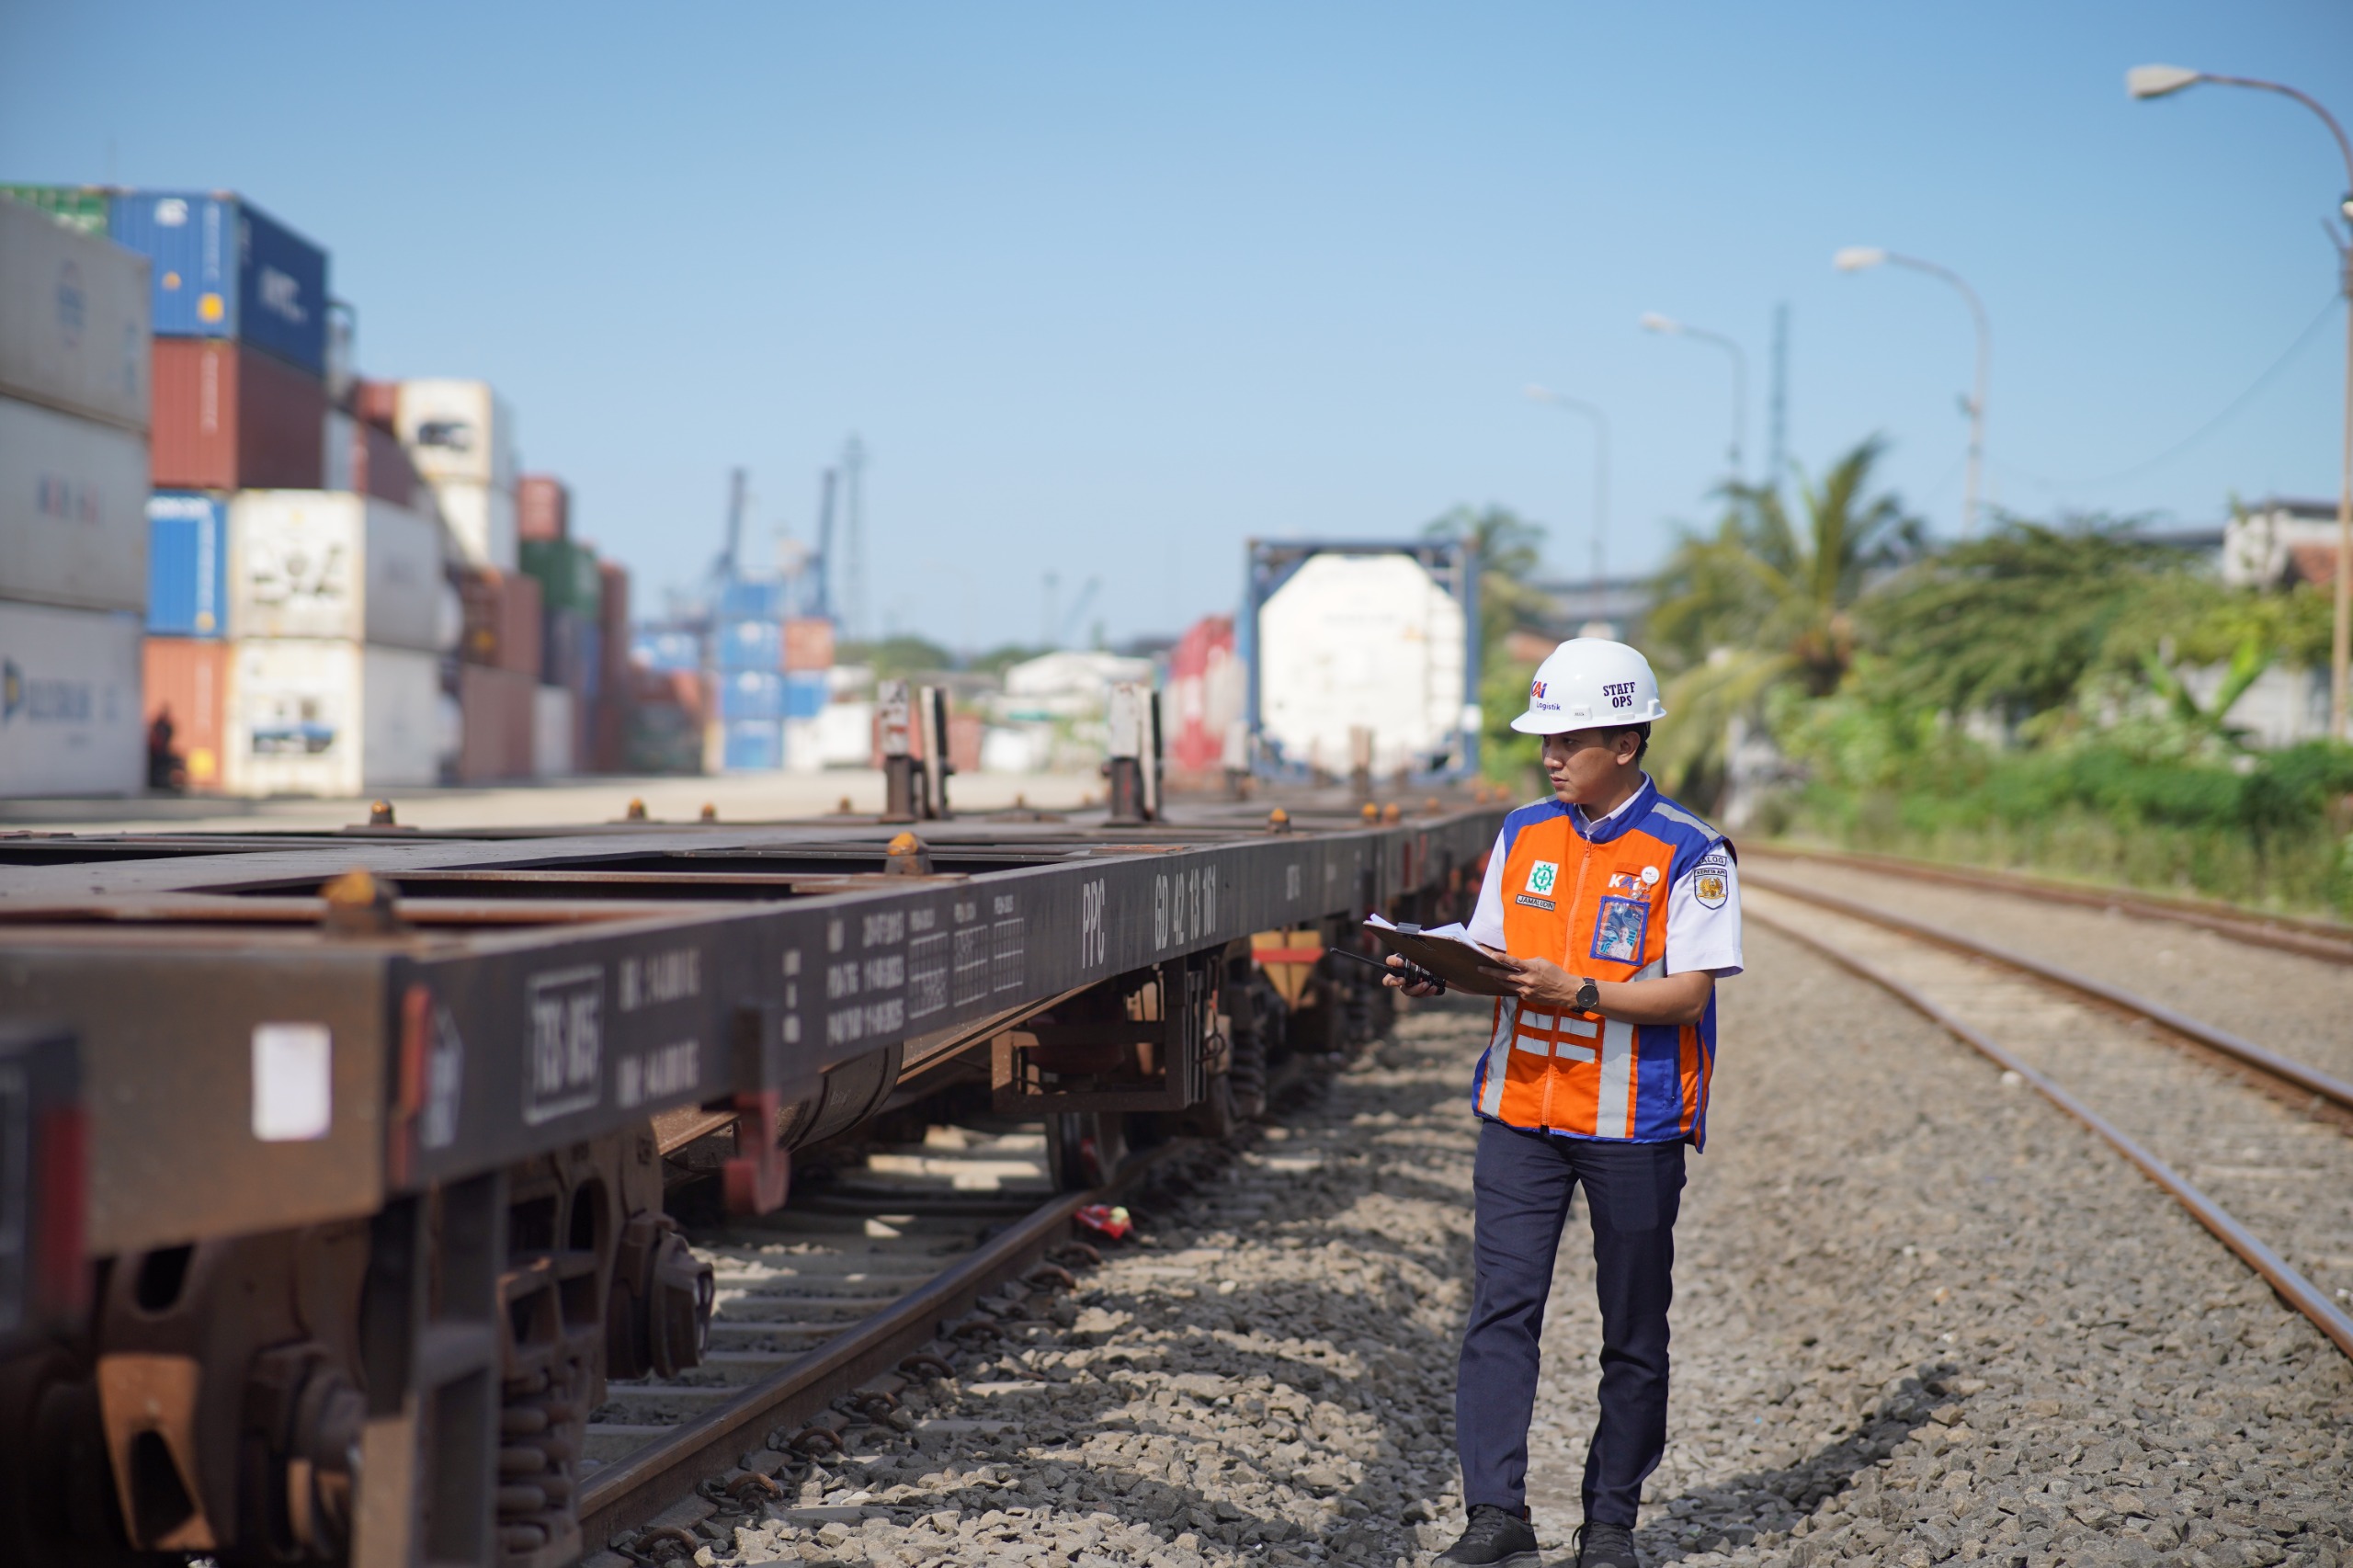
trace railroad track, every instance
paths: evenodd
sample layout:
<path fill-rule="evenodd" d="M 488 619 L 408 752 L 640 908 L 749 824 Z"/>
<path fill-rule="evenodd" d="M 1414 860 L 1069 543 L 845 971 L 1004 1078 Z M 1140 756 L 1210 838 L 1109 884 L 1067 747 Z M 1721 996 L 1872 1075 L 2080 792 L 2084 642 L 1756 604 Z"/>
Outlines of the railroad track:
<path fill-rule="evenodd" d="M 1951 887 L 2031 897 L 2037 901 L 2094 908 L 2209 930 L 2237 941 L 2353 966 L 2353 929 L 2334 921 L 2279 915 L 2217 903 L 2116 888 L 2103 888 L 2024 873 L 1926 862 L 1914 859 L 1809 846 L 1769 844 L 1745 849 L 1749 859 L 1803 861 Z"/>
<path fill-rule="evenodd" d="M 592 1549 L 650 1520 L 701 1486 L 740 1468 L 747 1453 L 777 1452 L 779 1467 L 841 1439 L 820 1417 L 876 1378 L 922 1376 L 908 1361 L 954 1321 L 1068 1241 L 1072 1213 L 1099 1195 L 1057 1193 L 1049 1172 L 1043 1127 L 1030 1123 L 1011 1128 L 928 1127 L 920 1144 L 874 1148 L 824 1186 L 767 1217 L 697 1229 L 695 1256 L 713 1268 L 716 1290 L 707 1350 L 699 1366 L 673 1376 L 612 1381 L 587 1427 L 581 1502 L 584 1539 Z M 878 1407 L 892 1391 L 887 1385 L 866 1395 Z"/>
<path fill-rule="evenodd" d="M 2320 1069 L 2089 976 L 1882 908 L 1751 871 L 1745 878 L 1746 914 L 1892 994 L 2000 1066 L 2005 1085 L 2029 1085 L 2122 1153 L 2347 1354 L 2353 1347 L 2353 1139 L 2344 1136 L 2353 1085 Z M 2189 1042 L 2193 1050 L 2166 1049 L 2154 1036 Z"/>
<path fill-rule="evenodd" d="M 695 1256 L 713 1267 L 717 1292 L 702 1363 L 677 1377 L 614 1381 L 589 1423 L 579 1509 L 590 1568 L 621 1568 L 699 1546 L 688 1527 L 708 1517 L 790 1506 L 809 1460 L 853 1455 L 857 1428 L 887 1423 L 908 1385 L 949 1372 L 948 1353 L 996 1335 L 995 1323 L 1035 1314 L 1039 1297 L 1074 1285 L 1073 1271 L 1100 1258 L 1074 1217 L 1088 1205 L 1117 1204 L 1213 1141 L 1179 1135 L 1128 1158 L 1097 1189 L 1055 1191 L 1046 1131 L 1040 1123 L 930 1126 L 918 1142 L 870 1147 L 816 1188 L 766 1218 L 694 1228 Z M 1270 1085 L 1286 1104 L 1328 1064 L 1292 1058 Z"/>

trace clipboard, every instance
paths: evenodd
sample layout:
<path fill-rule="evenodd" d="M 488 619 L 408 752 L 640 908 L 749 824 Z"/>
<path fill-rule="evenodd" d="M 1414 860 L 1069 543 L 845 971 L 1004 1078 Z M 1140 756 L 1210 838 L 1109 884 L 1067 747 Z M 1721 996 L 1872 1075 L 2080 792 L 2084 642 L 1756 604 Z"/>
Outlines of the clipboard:
<path fill-rule="evenodd" d="M 1515 994 L 1500 975 L 1498 960 L 1466 938 L 1453 934 L 1461 929 L 1459 926 L 1438 928 L 1434 932 L 1398 927 L 1377 915 L 1369 917 L 1363 927 L 1386 949 L 1443 978 L 1450 990 L 1491 996 Z"/>

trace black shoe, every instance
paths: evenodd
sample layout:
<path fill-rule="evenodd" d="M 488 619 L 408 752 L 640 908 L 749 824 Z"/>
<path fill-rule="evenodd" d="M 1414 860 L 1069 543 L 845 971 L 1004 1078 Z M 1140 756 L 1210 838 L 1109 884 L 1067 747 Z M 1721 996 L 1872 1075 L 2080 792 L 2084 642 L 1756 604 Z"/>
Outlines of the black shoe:
<path fill-rule="evenodd" d="M 1640 1568 L 1630 1528 L 1602 1523 L 1587 1523 L 1578 1529 L 1575 1568 Z"/>
<path fill-rule="evenodd" d="M 1438 1564 L 1459 1568 L 1541 1568 L 1537 1539 L 1530 1526 L 1517 1515 L 1496 1505 L 1472 1505 L 1467 1528 L 1454 1545 L 1436 1560 Z"/>

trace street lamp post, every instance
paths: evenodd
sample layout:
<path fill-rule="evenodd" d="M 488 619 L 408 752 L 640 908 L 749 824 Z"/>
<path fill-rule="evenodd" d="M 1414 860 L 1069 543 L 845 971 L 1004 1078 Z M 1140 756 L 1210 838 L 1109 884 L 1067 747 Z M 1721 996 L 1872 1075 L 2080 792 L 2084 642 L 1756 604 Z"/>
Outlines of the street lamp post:
<path fill-rule="evenodd" d="M 1532 383 L 1525 389 L 1528 398 L 1582 416 L 1591 423 L 1595 442 L 1595 487 L 1591 547 L 1593 584 L 1591 619 L 1598 619 L 1604 600 L 1605 546 L 1608 523 L 1610 442 L 1609 428 L 1606 415 L 1597 404 Z"/>
<path fill-rule="evenodd" d="M 1841 271 L 1857 272 L 1882 265 L 1899 266 L 1932 275 L 1951 285 L 1965 299 L 1977 332 L 1973 390 L 1968 404 L 1971 425 L 1962 518 L 1962 538 L 1972 537 L 1976 525 L 1981 494 L 1984 425 L 1990 351 L 1989 319 L 1976 292 L 1952 270 L 1932 262 L 1872 246 L 1849 246 L 1836 252 L 1833 265 Z"/>
<path fill-rule="evenodd" d="M 2339 243 L 2339 287 L 2347 302 L 2346 384 L 2334 588 L 2330 735 L 2339 743 L 2347 740 L 2348 705 L 2353 697 L 2353 244 Z M 2294 87 L 2267 80 L 2206 73 L 2171 65 L 2151 64 L 2133 67 L 2127 74 L 2128 94 L 2135 99 L 2157 98 L 2201 83 L 2260 89 L 2292 98 L 2318 115 L 2332 135 L 2347 168 L 2347 192 L 2339 201 L 2339 213 L 2353 236 L 2353 143 L 2336 119 L 2319 102 Z"/>
<path fill-rule="evenodd" d="M 1656 312 L 1645 312 L 1638 324 L 1646 330 L 1666 335 L 1687 336 L 1710 343 L 1727 351 L 1733 365 L 1733 427 L 1730 452 L 1731 475 L 1735 485 L 1744 480 L 1742 455 L 1745 416 L 1746 369 L 1745 353 L 1737 342 L 1727 335 L 1691 325 Z"/>

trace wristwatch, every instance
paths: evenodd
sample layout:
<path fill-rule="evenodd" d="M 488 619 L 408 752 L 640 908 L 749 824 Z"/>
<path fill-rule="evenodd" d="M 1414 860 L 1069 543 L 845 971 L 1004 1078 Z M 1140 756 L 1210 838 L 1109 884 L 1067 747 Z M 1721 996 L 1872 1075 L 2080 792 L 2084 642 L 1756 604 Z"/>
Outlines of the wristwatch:
<path fill-rule="evenodd" d="M 1590 1013 L 1597 1010 L 1598 992 L 1597 982 L 1591 978 L 1584 978 L 1572 1002 L 1574 1008 L 1580 1012 Z"/>

